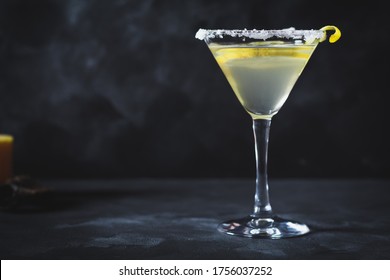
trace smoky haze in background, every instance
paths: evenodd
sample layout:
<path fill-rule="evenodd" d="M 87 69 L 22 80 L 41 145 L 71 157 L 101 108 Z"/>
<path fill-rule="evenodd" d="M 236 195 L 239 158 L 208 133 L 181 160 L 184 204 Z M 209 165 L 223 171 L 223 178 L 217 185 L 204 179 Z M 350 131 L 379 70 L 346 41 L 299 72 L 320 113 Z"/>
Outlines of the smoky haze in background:
<path fill-rule="evenodd" d="M 0 2 L 0 132 L 15 135 L 15 173 L 25 173 L 44 178 L 55 177 L 93 178 L 116 177 L 254 177 L 255 166 L 250 117 L 245 113 L 204 43 L 193 38 L 198 28 L 284 28 L 294 26 L 300 29 L 319 28 L 327 24 L 334 24 L 342 30 L 343 36 L 339 42 L 333 45 L 326 43 L 319 45 L 285 105 L 273 120 L 270 143 L 270 177 L 389 177 L 388 118 L 387 110 L 388 90 L 384 85 L 387 78 L 386 71 L 376 70 L 389 65 L 387 53 L 388 37 L 381 38 L 387 33 L 383 7 L 334 4 L 320 6 L 312 1 L 179 1 L 144 0 L 140 1 L 110 1 L 10 0 Z M 362 40 L 361 34 L 370 34 L 370 39 Z"/>

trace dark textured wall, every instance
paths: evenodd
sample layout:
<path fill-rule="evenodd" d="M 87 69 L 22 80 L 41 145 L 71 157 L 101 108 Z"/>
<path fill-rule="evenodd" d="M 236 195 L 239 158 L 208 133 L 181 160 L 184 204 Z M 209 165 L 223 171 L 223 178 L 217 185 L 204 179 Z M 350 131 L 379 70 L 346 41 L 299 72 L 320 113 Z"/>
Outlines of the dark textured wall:
<path fill-rule="evenodd" d="M 10 0 L 0 2 L 0 132 L 15 135 L 15 171 L 41 177 L 132 177 L 151 176 L 175 177 L 254 176 L 253 144 L 250 119 L 239 104 L 204 43 L 195 39 L 194 35 L 198 28 L 283 28 L 293 26 L 302 29 L 319 28 L 328 24 L 337 25 L 343 32 L 343 38 L 333 46 L 325 42 L 319 46 L 282 110 L 274 117 L 270 143 L 270 175 L 274 177 L 300 176 L 311 177 L 389 177 L 388 94 L 387 80 L 389 33 L 385 9 L 371 1 L 369 6 L 309 1 L 180 1 L 168 0 L 110 1 Z"/>

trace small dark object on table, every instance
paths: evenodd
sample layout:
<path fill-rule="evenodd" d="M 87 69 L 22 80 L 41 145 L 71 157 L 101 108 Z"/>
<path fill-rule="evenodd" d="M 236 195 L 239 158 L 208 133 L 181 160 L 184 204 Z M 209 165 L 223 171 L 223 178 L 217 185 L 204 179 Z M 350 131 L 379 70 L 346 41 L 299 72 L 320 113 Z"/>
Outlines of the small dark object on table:
<path fill-rule="evenodd" d="M 21 175 L 10 178 L 5 184 L 0 185 L 0 207 L 4 209 L 12 209 L 20 207 L 23 207 L 24 204 L 33 202 L 35 198 L 49 191 L 48 189 L 41 187 L 38 182 L 31 177 L 26 175 Z"/>

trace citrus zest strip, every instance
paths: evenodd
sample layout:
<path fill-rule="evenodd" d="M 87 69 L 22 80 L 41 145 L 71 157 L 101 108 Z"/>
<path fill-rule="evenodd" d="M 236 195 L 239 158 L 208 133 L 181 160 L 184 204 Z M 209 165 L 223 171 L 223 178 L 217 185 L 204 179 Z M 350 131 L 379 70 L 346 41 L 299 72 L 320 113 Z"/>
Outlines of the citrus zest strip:
<path fill-rule="evenodd" d="M 321 38 L 320 42 L 326 40 L 326 31 L 333 31 L 335 32 L 329 37 L 329 41 L 330 43 L 334 43 L 339 40 L 339 39 L 341 36 L 341 32 L 336 26 L 330 25 L 326 25 L 328 26 L 325 26 L 320 29 L 321 31 L 325 31 L 324 34 L 324 36 L 325 37 Z"/>

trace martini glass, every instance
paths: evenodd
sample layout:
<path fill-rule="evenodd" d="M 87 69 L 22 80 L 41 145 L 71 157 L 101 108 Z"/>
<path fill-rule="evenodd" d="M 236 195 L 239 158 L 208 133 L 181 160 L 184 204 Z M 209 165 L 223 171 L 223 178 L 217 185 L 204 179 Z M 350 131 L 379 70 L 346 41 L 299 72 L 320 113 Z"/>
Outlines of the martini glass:
<path fill-rule="evenodd" d="M 292 28 L 277 30 L 208 30 L 200 29 L 195 37 L 205 41 L 243 107 L 252 118 L 255 143 L 256 173 L 256 188 L 253 213 L 245 217 L 231 220 L 221 223 L 218 227 L 219 231 L 230 235 L 254 238 L 266 238 L 277 239 L 304 235 L 310 231 L 308 226 L 302 223 L 291 220 L 284 219 L 274 214 L 270 203 L 268 189 L 267 163 L 269 134 L 272 118 L 284 104 L 297 80 L 302 72 L 318 44 L 326 38 L 326 30 L 332 29 L 339 33 L 338 28 L 326 26 L 320 30 L 297 30 Z"/>

